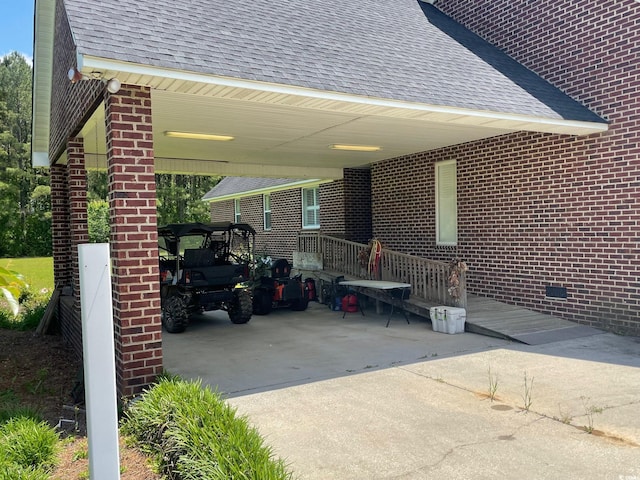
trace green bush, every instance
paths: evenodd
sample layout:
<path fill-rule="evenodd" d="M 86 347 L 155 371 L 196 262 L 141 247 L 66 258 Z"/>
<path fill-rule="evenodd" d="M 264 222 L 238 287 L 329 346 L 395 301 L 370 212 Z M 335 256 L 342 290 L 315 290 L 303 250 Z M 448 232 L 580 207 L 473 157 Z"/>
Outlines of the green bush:
<path fill-rule="evenodd" d="M 0 480 L 49 480 L 49 473 L 45 470 L 41 468 L 28 467 L 24 467 L 18 464 L 4 461 L 0 458 Z"/>
<path fill-rule="evenodd" d="M 13 465 L 16 471 L 20 470 L 47 471 L 55 467 L 59 445 L 59 438 L 55 430 L 45 422 L 40 422 L 28 417 L 13 417 L 0 426 L 0 464 Z M 14 479 L 23 477 L 10 477 Z"/>
<path fill-rule="evenodd" d="M 109 215 L 109 206 L 107 201 L 103 200 L 93 200 L 88 203 L 87 213 L 88 219 L 88 227 L 89 243 L 108 243 L 110 234 Z"/>
<path fill-rule="evenodd" d="M 22 291 L 20 295 L 19 309 L 17 316 L 13 315 L 9 306 L 0 300 L 0 328 L 23 331 L 34 330 L 40 322 L 46 309 L 51 294 L 45 289 L 35 294 L 28 290 Z"/>
<path fill-rule="evenodd" d="M 292 475 L 282 460 L 274 458 L 272 450 L 265 445 L 257 430 L 249 426 L 247 418 L 236 416 L 236 410 L 223 401 L 219 395 L 207 387 L 203 388 L 200 382 L 188 382 L 173 378 L 162 380 L 143 395 L 142 399 L 132 404 L 125 413 L 121 432 L 134 438 L 139 447 L 155 459 L 161 472 L 171 479 L 193 480 L 252 479 L 270 480 L 291 479 Z"/>

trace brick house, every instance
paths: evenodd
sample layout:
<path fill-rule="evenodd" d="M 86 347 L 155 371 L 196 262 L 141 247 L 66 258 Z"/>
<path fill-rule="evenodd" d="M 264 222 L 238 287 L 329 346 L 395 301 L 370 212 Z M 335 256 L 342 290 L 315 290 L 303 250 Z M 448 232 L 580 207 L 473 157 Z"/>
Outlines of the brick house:
<path fill-rule="evenodd" d="M 85 170 L 95 168 L 108 170 L 117 380 L 121 395 L 137 393 L 162 370 L 162 357 L 155 206 L 154 172 L 196 173 L 228 176 L 333 180 L 318 185 L 322 231 L 356 237 L 368 230 L 394 249 L 437 259 L 457 254 L 470 263 L 469 291 L 591 324 L 638 334 L 640 120 L 638 116 L 640 4 L 634 0 L 508 2 L 422 1 L 414 0 L 297 2 L 257 0 L 248 3 L 193 0 L 185 4 L 158 0 L 95 2 L 87 0 L 35 1 L 34 89 L 32 158 L 34 165 L 51 167 L 55 283 L 69 293 L 61 298 L 60 316 L 65 337 L 78 349 L 81 339 L 79 320 L 77 246 L 87 241 Z M 354 232 L 347 232 L 363 212 L 348 201 L 351 192 L 362 192 L 364 175 L 369 177 L 371 216 Z M 566 288 L 566 299 L 546 295 Z"/>
<path fill-rule="evenodd" d="M 305 231 L 321 231 L 326 234 L 362 243 L 366 243 L 372 237 L 371 222 L 371 186 L 369 169 L 345 169 L 342 179 L 333 181 L 239 177 L 226 177 L 202 198 L 211 204 L 211 221 L 242 221 L 251 224 L 256 231 L 256 253 L 291 260 L 297 245 L 298 233 Z"/>

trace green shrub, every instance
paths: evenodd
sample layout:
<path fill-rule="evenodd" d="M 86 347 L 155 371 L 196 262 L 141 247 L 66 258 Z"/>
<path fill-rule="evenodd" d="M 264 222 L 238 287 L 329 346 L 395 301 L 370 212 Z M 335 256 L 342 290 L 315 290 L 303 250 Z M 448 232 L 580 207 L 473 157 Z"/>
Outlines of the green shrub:
<path fill-rule="evenodd" d="M 0 480 L 49 480 L 49 473 L 45 470 L 41 468 L 25 467 L 15 463 L 4 461 L 0 457 Z"/>
<path fill-rule="evenodd" d="M 109 206 L 107 201 L 103 200 L 93 200 L 88 203 L 87 213 L 88 219 L 88 227 L 89 243 L 108 243 L 110 234 L 109 215 Z"/>
<path fill-rule="evenodd" d="M 16 464 L 24 469 L 47 470 L 52 468 L 56 462 L 59 445 L 59 438 L 55 430 L 45 422 L 39 422 L 29 417 L 13 417 L 0 426 L 0 462 L 7 464 Z"/>
<path fill-rule="evenodd" d="M 207 387 L 203 388 L 200 382 L 190 382 L 170 378 L 162 380 L 143 395 L 142 399 L 132 404 L 126 412 L 121 431 L 125 434 L 134 437 L 139 447 L 154 457 L 161 472 L 171 479 L 178 478 L 185 480 L 246 479 L 276 480 L 293 478 L 282 459 L 275 459 L 271 449 L 265 445 L 257 430 L 249 426 L 247 418 L 236 416 L 236 410 L 223 401 L 219 395 Z"/>
<path fill-rule="evenodd" d="M 0 328 L 16 330 L 22 331 L 35 330 L 40 322 L 45 311 L 51 294 L 48 290 L 44 289 L 36 294 L 30 290 L 26 290 L 21 293 L 18 313 L 15 317 L 7 304 L 0 300 Z"/>
<path fill-rule="evenodd" d="M 7 422 L 10 418 L 21 417 L 30 418 L 37 421 L 41 421 L 42 418 L 38 411 L 30 407 L 22 405 L 16 402 L 7 401 L 3 401 L 0 398 L 0 424 Z"/>

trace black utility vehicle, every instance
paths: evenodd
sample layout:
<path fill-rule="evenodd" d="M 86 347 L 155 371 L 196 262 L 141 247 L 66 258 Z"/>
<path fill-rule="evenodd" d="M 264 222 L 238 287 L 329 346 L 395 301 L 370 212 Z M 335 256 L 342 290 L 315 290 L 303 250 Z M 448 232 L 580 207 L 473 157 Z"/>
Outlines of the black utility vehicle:
<path fill-rule="evenodd" d="M 172 224 L 157 228 L 160 253 L 159 263 L 160 267 L 162 323 L 168 333 L 181 333 L 187 328 L 189 316 L 193 313 L 220 309 L 227 311 L 232 323 L 241 324 L 248 322 L 252 314 L 252 300 L 250 291 L 240 285 L 249 280 L 255 237 L 255 230 L 250 225 L 225 222 L 207 224 L 200 223 Z"/>

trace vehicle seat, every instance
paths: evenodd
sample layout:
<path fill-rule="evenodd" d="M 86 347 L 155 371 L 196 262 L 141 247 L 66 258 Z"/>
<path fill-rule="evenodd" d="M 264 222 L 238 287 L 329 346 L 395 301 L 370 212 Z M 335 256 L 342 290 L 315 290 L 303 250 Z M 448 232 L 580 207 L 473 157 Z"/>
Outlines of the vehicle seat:
<path fill-rule="evenodd" d="M 280 259 L 275 261 L 271 268 L 271 274 L 272 278 L 277 278 L 275 279 L 284 278 L 289 278 L 291 271 L 291 266 L 287 259 Z"/>

